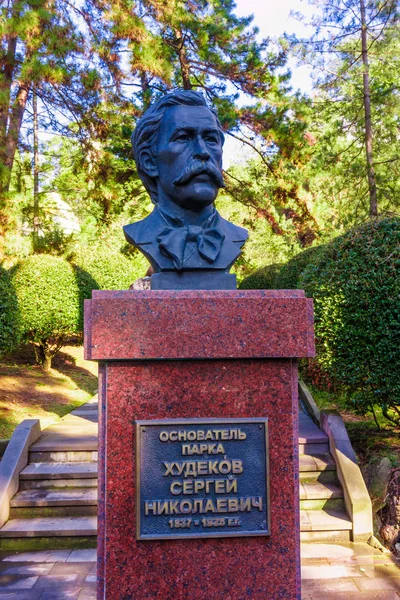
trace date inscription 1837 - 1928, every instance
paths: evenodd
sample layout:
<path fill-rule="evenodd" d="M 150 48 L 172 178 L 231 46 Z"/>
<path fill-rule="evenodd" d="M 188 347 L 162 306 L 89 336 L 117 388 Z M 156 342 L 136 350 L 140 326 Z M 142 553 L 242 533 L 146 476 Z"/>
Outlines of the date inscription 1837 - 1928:
<path fill-rule="evenodd" d="M 268 419 L 254 418 L 255 419 L 158 420 L 136 421 L 137 443 L 136 458 L 137 480 L 137 521 L 136 536 L 138 540 L 157 539 L 270 535 L 269 513 L 268 432 Z"/>

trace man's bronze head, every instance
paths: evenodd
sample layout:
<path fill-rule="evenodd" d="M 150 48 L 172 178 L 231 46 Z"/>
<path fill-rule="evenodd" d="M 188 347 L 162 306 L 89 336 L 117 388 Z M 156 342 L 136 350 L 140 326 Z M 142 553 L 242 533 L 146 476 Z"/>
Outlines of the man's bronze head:
<path fill-rule="evenodd" d="M 132 137 L 132 144 L 139 175 L 153 202 L 156 203 L 166 198 L 183 207 L 198 210 L 213 202 L 223 182 L 221 170 L 222 166 L 222 148 L 224 141 L 224 133 L 215 111 L 207 107 L 204 97 L 199 92 L 180 90 L 166 95 L 148 109 L 138 122 Z"/>

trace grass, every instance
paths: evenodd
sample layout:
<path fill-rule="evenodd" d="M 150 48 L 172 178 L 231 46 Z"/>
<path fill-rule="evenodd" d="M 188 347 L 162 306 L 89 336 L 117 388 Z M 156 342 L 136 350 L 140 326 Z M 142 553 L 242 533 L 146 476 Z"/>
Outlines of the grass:
<path fill-rule="evenodd" d="M 54 359 L 52 367 L 49 373 L 45 373 L 35 362 L 32 348 L 24 346 L 14 353 L 5 358 L 0 366 L 0 438 L 9 438 L 15 428 L 22 420 L 30 418 L 40 419 L 42 429 L 60 420 L 63 416 L 90 399 L 97 392 L 97 364 L 83 360 L 83 347 L 76 345 L 68 345 L 62 349 Z"/>
<path fill-rule="evenodd" d="M 391 426 L 386 418 L 382 415 L 382 411 L 378 407 L 376 410 L 376 415 L 380 428 L 378 428 L 372 415 L 368 414 L 364 416 L 358 415 L 353 411 L 348 408 L 349 404 L 345 394 L 339 394 L 334 392 L 321 390 L 307 383 L 316 403 L 320 410 L 327 409 L 335 409 L 340 413 L 345 423 L 350 439 L 359 459 L 360 463 L 364 464 L 378 457 L 382 457 L 386 456 L 391 462 L 394 468 L 400 466 L 400 427 L 395 427 Z"/>

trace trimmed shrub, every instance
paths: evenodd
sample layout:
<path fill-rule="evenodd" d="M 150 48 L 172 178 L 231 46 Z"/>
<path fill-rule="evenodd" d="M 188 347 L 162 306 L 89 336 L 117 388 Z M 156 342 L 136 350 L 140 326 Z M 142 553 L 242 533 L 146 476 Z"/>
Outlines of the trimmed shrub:
<path fill-rule="evenodd" d="M 352 406 L 359 414 L 374 413 L 378 405 L 384 416 L 396 424 L 400 423 L 400 219 L 392 217 L 371 221 L 328 243 L 315 262 L 310 263 L 300 279 L 299 285 L 305 289 L 307 295 L 314 297 L 316 335 L 317 341 L 317 360 L 322 369 L 332 376 L 337 383 L 347 389 Z"/>
<path fill-rule="evenodd" d="M 37 362 L 46 370 L 50 370 L 52 358 L 62 346 L 66 337 L 80 333 L 80 299 L 77 281 L 73 267 L 62 258 L 42 254 L 31 256 L 23 260 L 11 270 L 11 276 L 17 297 L 20 313 L 21 330 L 24 341 L 30 342 L 34 346 Z"/>
<path fill-rule="evenodd" d="M 91 299 L 93 289 L 99 289 L 100 287 L 97 281 L 86 271 L 77 265 L 73 264 L 72 265 L 78 288 L 79 302 L 79 315 L 78 326 L 79 332 L 83 332 L 84 326 L 84 299 Z"/>
<path fill-rule="evenodd" d="M 0 357 L 16 348 L 19 342 L 20 334 L 18 304 L 17 297 L 8 272 L 4 268 L 0 266 Z"/>
<path fill-rule="evenodd" d="M 139 277 L 144 276 L 140 263 L 131 260 L 119 252 L 111 251 L 107 248 L 103 249 L 98 249 L 85 253 L 82 252 L 72 258 L 71 262 L 91 276 L 91 283 L 84 285 L 85 289 L 89 290 L 91 284 L 95 282 L 96 286 L 90 289 L 90 293 L 92 289 L 114 290 L 123 289 L 128 289 L 133 282 Z M 90 294 L 85 297 L 89 298 Z"/>
<path fill-rule="evenodd" d="M 265 266 L 255 271 L 243 280 L 239 286 L 240 289 L 297 289 L 300 276 L 310 261 L 314 260 L 323 250 L 323 246 L 307 248 L 307 249 L 301 252 L 284 264 L 276 263 Z"/>
<path fill-rule="evenodd" d="M 275 289 L 275 280 L 281 268 L 281 264 L 274 263 L 263 267 L 255 271 L 247 277 L 243 279 L 239 286 L 238 285 L 239 289 Z"/>
<path fill-rule="evenodd" d="M 301 275 L 307 266 L 311 261 L 314 262 L 323 251 L 324 246 L 316 246 L 314 247 L 308 248 L 301 252 L 295 256 L 282 266 L 277 275 L 274 282 L 276 289 L 297 289 L 299 286 L 299 280 Z"/>

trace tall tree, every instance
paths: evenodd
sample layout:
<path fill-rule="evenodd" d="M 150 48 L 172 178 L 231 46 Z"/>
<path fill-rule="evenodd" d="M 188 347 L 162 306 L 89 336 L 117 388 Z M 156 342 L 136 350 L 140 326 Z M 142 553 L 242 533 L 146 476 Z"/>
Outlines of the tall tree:
<path fill-rule="evenodd" d="M 378 217 L 378 206 L 376 180 L 374 166 L 373 139 L 373 135 L 371 113 L 371 95 L 370 84 L 368 36 L 368 25 L 367 21 L 365 0 L 359 0 L 360 12 L 361 38 L 361 51 L 363 67 L 363 100 L 364 110 L 365 132 L 365 140 L 366 160 L 370 202 L 369 217 Z"/>
<path fill-rule="evenodd" d="M 282 228 L 274 225 L 275 207 L 283 219 L 295 223 L 302 240 L 307 244 L 315 235 L 313 218 L 298 190 L 298 182 L 288 184 L 285 178 L 290 175 L 290 164 L 296 169 L 306 144 L 304 138 L 305 123 L 303 119 L 300 99 L 288 97 L 288 75 L 283 72 L 286 58 L 284 48 L 264 40 L 258 41 L 258 29 L 252 25 L 252 18 L 235 17 L 233 0 L 192 0 L 188 3 L 177 0 L 108 0 L 12 0 L 14 13 L 5 12 L 4 49 L 12 37 L 15 42 L 15 63 L 9 83 L 9 101 L 4 103 L 6 122 L 3 132 L 8 137 L 13 130 L 15 146 L 20 136 L 22 117 L 34 86 L 40 107 L 48 111 L 40 123 L 54 131 L 73 134 L 83 142 L 82 149 L 72 155 L 81 167 L 79 185 L 84 181 L 84 199 L 100 223 L 106 224 L 122 210 L 127 195 L 118 193 L 122 186 L 127 189 L 125 178 L 133 172 L 127 141 L 126 121 L 115 113 L 122 111 L 131 118 L 139 115 L 157 96 L 174 87 L 203 89 L 216 109 L 227 132 L 254 149 L 260 159 L 269 188 L 268 193 L 248 193 L 246 178 L 238 182 L 231 174 L 227 174 L 227 187 L 243 203 L 254 207 L 258 218 L 266 219 L 280 233 Z M 16 126 L 11 102 L 15 102 L 20 81 L 26 88 L 25 104 L 20 107 L 20 120 Z M 14 150 L 6 154 L 2 193 L 3 205 L 6 201 Z M 111 173 L 116 160 L 119 166 L 116 181 Z M 12 64 L 12 59 L 3 61 L 5 70 Z M 64 180 L 67 188 L 72 180 Z"/>
<path fill-rule="evenodd" d="M 228 133 L 253 149 L 260 159 L 266 176 L 274 181 L 267 202 L 263 193 L 248 194 L 248 183 L 243 178 L 239 181 L 229 172 L 226 177 L 227 187 L 242 203 L 255 207 L 258 217 L 267 219 L 277 231 L 281 231 L 274 223 L 275 217 L 268 203 L 276 204 L 285 218 L 301 221 L 300 229 L 310 229 L 310 234 L 302 237 L 311 241 L 316 234 L 311 231 L 315 224 L 305 204 L 298 194 L 296 185 L 288 185 L 282 179 L 280 170 L 275 168 L 280 158 L 286 163 L 296 160 L 300 145 L 307 146 L 303 138 L 305 124 L 299 114 L 300 99 L 289 97 L 288 74 L 284 72 L 286 58 L 285 49 L 267 39 L 259 41 L 257 28 L 252 24 L 252 17 L 240 18 L 234 14 L 235 3 L 231 0 L 193 0 L 189 2 L 153 0 L 143 0 L 137 4 L 129 0 L 119 0 L 105 5 L 99 1 L 91 3 L 91 20 L 99 38 L 103 37 L 105 22 L 109 23 L 108 30 L 112 33 L 107 42 L 108 56 L 114 63 L 119 85 L 129 84 L 136 87 L 133 97 L 139 109 L 143 109 L 159 95 L 174 87 L 203 90 L 218 112 L 221 122 Z M 123 54 L 130 68 L 130 82 L 123 78 Z M 120 53 L 113 53 L 111 49 L 117 47 Z"/>
<path fill-rule="evenodd" d="M 24 120 L 28 114 L 26 110 L 34 90 L 41 109 L 39 113 L 39 124 L 54 131 L 71 132 L 71 122 L 75 123 L 75 136 L 82 136 L 91 126 L 91 133 L 103 125 L 103 120 L 98 117 L 95 110 L 101 99 L 101 79 L 106 67 L 92 54 L 93 40 L 82 14 L 81 3 L 77 0 L 11 0 L 1 5 L 0 14 L 0 228 L 6 228 L 10 200 L 9 193 L 11 174 Z"/>
<path fill-rule="evenodd" d="M 301 40 L 292 39 L 303 60 L 313 67 L 316 87 L 315 107 L 336 121 L 336 126 L 331 129 L 332 134 L 347 138 L 347 146 L 351 156 L 355 148 L 358 152 L 361 139 L 364 149 L 364 177 L 367 183 L 368 213 L 371 218 L 378 216 L 378 201 L 382 199 L 384 189 L 379 187 L 379 177 L 376 171 L 376 166 L 379 162 L 379 136 L 377 132 L 388 98 L 387 92 L 388 86 L 376 65 L 385 61 L 385 53 L 393 50 L 392 30 L 399 32 L 398 9 L 398 0 L 387 0 L 383 2 L 376 0 L 316 0 L 312 3 L 316 8 L 316 16 L 313 21 L 314 32 L 310 38 Z M 357 186 L 363 195 L 364 184 Z M 342 161 L 344 151 L 338 153 Z M 324 133 L 326 141 L 327 127 Z"/>

